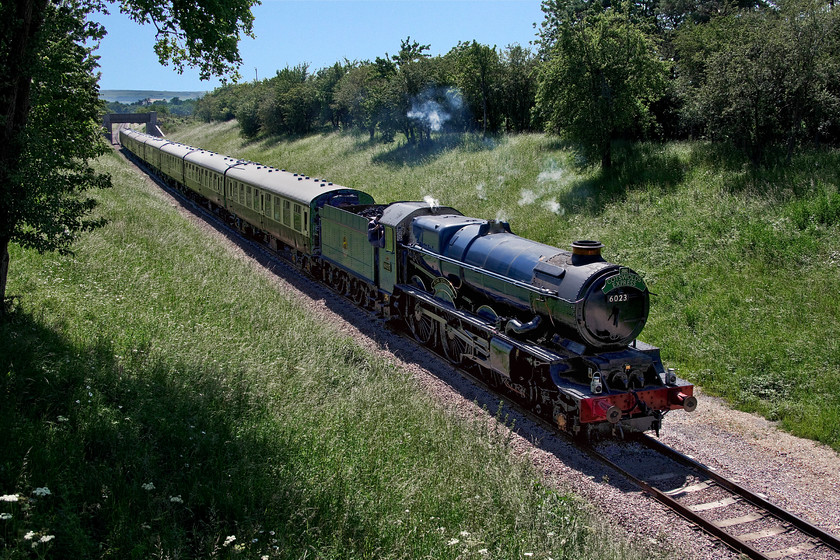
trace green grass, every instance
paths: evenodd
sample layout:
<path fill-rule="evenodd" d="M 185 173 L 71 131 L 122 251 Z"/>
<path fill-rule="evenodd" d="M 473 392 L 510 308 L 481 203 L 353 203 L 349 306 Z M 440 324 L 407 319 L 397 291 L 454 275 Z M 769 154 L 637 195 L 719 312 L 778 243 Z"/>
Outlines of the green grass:
<path fill-rule="evenodd" d="M 100 193 L 101 212 L 111 223 L 78 242 L 75 256 L 42 255 L 13 246 L 9 293 L 17 296 L 14 311 L 0 329 L 0 529 L 0 558 L 524 558 L 642 558 L 621 536 L 609 535 L 580 501 L 541 484 L 539 475 L 525 458 L 516 459 L 502 424 L 463 421 L 416 388 L 409 375 L 371 354 L 285 296 L 262 268 L 228 251 L 216 237 L 193 226 L 113 153 L 95 164 L 114 176 L 114 188 Z M 663 544 L 657 556 L 674 552 L 673 545 Z"/>
<path fill-rule="evenodd" d="M 789 164 L 755 170 L 732 152 L 704 143 L 649 144 L 618 147 L 615 168 L 608 173 L 587 164 L 559 141 L 539 134 L 487 139 L 475 136 L 449 137 L 430 147 L 369 143 L 364 136 L 325 134 L 294 140 L 271 139 L 249 142 L 241 139 L 234 122 L 183 128 L 176 136 L 184 142 L 312 175 L 370 192 L 378 201 L 417 200 L 429 195 L 472 216 L 508 219 L 515 233 L 563 248 L 576 239 L 597 239 L 606 244 L 605 258 L 641 271 L 655 295 L 644 339 L 661 347 L 666 361 L 710 393 L 723 396 L 736 407 L 764 415 L 796 434 L 822 441 L 840 450 L 840 254 L 840 153 L 836 150 L 801 154 Z"/>

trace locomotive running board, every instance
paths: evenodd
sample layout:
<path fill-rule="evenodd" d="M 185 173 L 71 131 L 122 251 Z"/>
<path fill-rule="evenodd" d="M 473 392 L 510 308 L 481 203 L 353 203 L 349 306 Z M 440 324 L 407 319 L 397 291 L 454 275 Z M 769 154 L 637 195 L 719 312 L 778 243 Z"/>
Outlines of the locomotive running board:
<path fill-rule="evenodd" d="M 495 338 L 532 356 L 549 365 L 559 364 L 566 361 L 571 357 L 553 352 L 538 345 L 514 339 L 498 329 L 494 323 L 458 309 L 443 301 L 436 298 L 432 295 L 413 286 L 398 283 L 395 287 L 395 292 L 401 292 L 412 297 L 417 300 L 451 315 L 488 335 L 487 340 Z"/>

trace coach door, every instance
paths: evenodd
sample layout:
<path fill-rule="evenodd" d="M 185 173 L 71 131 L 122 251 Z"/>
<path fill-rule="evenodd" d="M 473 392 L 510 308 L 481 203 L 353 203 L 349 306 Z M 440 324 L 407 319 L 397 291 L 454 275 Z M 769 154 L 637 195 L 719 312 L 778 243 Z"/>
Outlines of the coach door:
<path fill-rule="evenodd" d="M 395 241 L 394 228 L 390 226 L 384 226 L 385 243 L 384 247 L 379 249 L 379 285 L 382 290 L 389 294 L 393 293 L 394 286 L 396 282 L 397 264 L 395 252 Z"/>

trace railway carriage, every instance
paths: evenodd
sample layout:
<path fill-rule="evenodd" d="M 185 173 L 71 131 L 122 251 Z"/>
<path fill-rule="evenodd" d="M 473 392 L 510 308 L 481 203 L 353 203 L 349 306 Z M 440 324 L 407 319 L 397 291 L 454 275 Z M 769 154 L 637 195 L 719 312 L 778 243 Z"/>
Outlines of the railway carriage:
<path fill-rule="evenodd" d="M 267 234 L 269 242 L 275 250 L 284 245 L 306 259 L 320 254 L 321 228 L 319 210 L 328 204 L 349 204 L 372 203 L 373 198 L 363 192 L 334 185 L 330 182 L 250 162 L 232 167 L 226 173 L 226 209 L 257 231 Z"/>
<path fill-rule="evenodd" d="M 233 167 L 245 164 L 239 160 L 204 150 L 190 151 L 184 158 L 185 164 L 185 186 L 206 199 L 211 203 L 219 207 L 225 207 L 225 181 L 226 173 Z"/>

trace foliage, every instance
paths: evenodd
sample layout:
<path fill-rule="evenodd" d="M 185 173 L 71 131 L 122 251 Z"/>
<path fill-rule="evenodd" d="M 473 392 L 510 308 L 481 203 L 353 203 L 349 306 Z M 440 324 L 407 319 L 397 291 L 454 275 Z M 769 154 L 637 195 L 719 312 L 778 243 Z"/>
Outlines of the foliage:
<path fill-rule="evenodd" d="M 473 41 L 469 43 L 460 43 L 447 55 L 453 59 L 452 70 L 456 84 L 470 109 L 474 115 L 480 115 L 479 120 L 481 128 L 484 133 L 497 131 L 500 125 L 501 99 L 500 85 L 501 61 L 496 49 Z"/>
<path fill-rule="evenodd" d="M 89 4 L 67 2 L 59 5 L 48 3 L 44 9 L 36 56 L 30 70 L 32 76 L 29 94 L 32 102 L 24 128 L 12 139 L 18 155 L 15 163 L 1 162 L 5 167 L 0 177 L 0 304 L 4 300 L 8 262 L 8 244 L 10 240 L 39 251 L 67 251 L 80 234 L 102 224 L 103 220 L 89 217 L 96 200 L 81 194 L 90 189 L 109 186 L 109 179 L 89 166 L 88 160 L 106 151 L 97 122 L 102 107 L 99 100 L 93 48 L 86 46 L 85 41 L 97 41 L 103 34 L 102 27 L 85 21 Z"/>
<path fill-rule="evenodd" d="M 106 111 L 110 113 L 122 114 L 129 113 L 144 113 L 154 111 L 159 115 L 192 116 L 195 110 L 197 99 L 185 99 L 183 100 L 178 97 L 174 97 L 169 100 L 143 100 L 132 103 L 123 103 L 118 101 L 106 102 Z"/>
<path fill-rule="evenodd" d="M 599 158 L 603 167 L 611 167 L 612 141 L 624 137 L 642 135 L 650 124 L 650 105 L 662 96 L 666 85 L 667 65 L 658 58 L 652 39 L 624 13 L 610 11 L 589 16 L 576 23 L 564 23 L 557 31 L 550 57 L 541 68 L 536 100 L 548 130 L 558 133 L 579 144 L 587 155 Z"/>
<path fill-rule="evenodd" d="M 754 161 L 761 160 L 772 146 L 787 146 L 789 158 L 794 147 L 802 143 L 825 141 L 840 117 L 840 12 L 814 0 L 784 0 L 777 8 L 756 12 L 746 12 L 718 18 L 704 26 L 685 26 L 678 37 L 678 54 L 687 61 L 686 83 L 692 84 L 685 93 L 693 98 L 688 108 L 696 115 L 702 115 L 706 132 L 711 138 L 731 142 L 742 150 Z M 696 47 L 705 43 L 702 60 L 698 60 Z"/>
<path fill-rule="evenodd" d="M 102 26 L 88 21 L 89 14 L 106 10 L 102 0 L 21 0 L 17 2 L 4 2 L 0 8 L 0 107 L 2 134 L 0 142 L 0 309 L 5 308 L 5 292 L 10 258 L 9 243 L 15 241 L 40 250 L 67 250 L 80 233 L 102 223 L 86 217 L 96 203 L 82 194 L 89 188 L 107 186 L 108 180 L 88 167 L 88 160 L 103 151 L 104 147 L 97 135 L 96 118 L 100 112 L 95 58 L 91 52 L 104 33 Z M 152 22 L 158 29 L 156 49 L 162 62 L 170 61 L 180 70 L 187 64 L 198 66 L 202 77 L 234 70 L 239 61 L 238 42 L 240 33 L 251 34 L 252 16 L 249 9 L 255 0 L 238 0 L 222 3 L 209 2 L 181 3 L 165 1 L 125 0 L 119 8 L 137 22 Z"/>
<path fill-rule="evenodd" d="M 314 130 L 354 129 L 365 132 L 372 141 L 378 132 L 382 141 L 389 143 L 400 133 L 411 145 L 430 142 L 433 134 L 481 129 L 491 134 L 501 130 L 526 131 L 531 129 L 531 113 L 534 103 L 536 59 L 528 49 L 513 44 L 504 51 L 474 42 L 460 44 L 444 56 L 432 57 L 426 52 L 431 48 L 409 37 L 402 41 L 397 54 L 378 57 L 373 61 L 335 63 L 329 67 L 299 76 L 295 83 L 303 84 L 290 91 L 274 78 L 257 82 L 223 86 L 197 102 L 196 116 L 207 122 L 238 118 L 247 136 L 299 134 Z M 281 74 L 294 70 L 287 67 Z"/>

